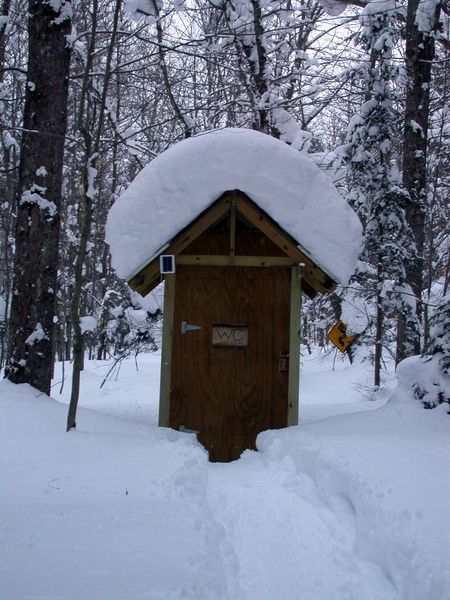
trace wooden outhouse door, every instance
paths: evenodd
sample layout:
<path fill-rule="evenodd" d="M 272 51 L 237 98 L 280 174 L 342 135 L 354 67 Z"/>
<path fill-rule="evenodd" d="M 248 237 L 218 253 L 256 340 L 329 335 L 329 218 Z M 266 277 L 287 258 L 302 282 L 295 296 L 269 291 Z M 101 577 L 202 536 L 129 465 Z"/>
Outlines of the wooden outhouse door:
<path fill-rule="evenodd" d="M 211 461 L 226 461 L 237 459 L 245 448 L 255 448 L 256 435 L 265 429 L 287 427 L 289 327 L 290 301 L 290 268 L 278 268 L 181 266 L 177 270 L 176 278 L 170 399 L 170 427 L 198 432 L 198 439 L 208 451 Z"/>

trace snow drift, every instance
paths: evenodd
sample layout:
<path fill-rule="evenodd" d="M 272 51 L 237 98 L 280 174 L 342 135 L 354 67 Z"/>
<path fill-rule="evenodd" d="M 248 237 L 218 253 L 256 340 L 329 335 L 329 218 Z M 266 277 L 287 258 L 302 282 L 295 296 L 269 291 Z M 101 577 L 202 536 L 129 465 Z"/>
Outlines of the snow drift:
<path fill-rule="evenodd" d="M 363 365 L 305 360 L 302 387 L 303 426 L 261 433 L 257 442 L 259 452 L 247 451 L 235 463 L 211 463 L 193 435 L 156 427 L 159 367 L 159 355 L 143 355 L 139 372 L 132 358 L 122 365 L 119 379 L 112 378 L 99 390 L 107 363 L 86 361 L 77 430 L 65 433 L 67 407 L 26 386 L 0 381 L 0 599 L 11 600 L 259 600 L 442 600 L 450 598 L 448 515 L 450 452 L 446 406 L 426 411 L 400 386 L 388 402 L 362 400 L 351 382 L 361 387 L 368 374 Z M 57 364 L 55 374 L 59 381 L 62 366 Z"/>

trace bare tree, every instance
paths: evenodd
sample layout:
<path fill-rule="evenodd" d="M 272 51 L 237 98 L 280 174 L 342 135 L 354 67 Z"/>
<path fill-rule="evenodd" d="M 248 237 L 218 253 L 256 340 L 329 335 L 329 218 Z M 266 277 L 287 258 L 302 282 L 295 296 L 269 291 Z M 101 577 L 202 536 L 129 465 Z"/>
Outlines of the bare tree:
<path fill-rule="evenodd" d="M 82 176 L 82 191 L 80 199 L 79 221 L 80 229 L 79 246 L 75 264 L 75 276 L 72 295 L 71 310 L 73 333 L 73 367 L 72 386 L 67 423 L 67 431 L 76 427 L 76 416 L 80 385 L 80 374 L 83 367 L 84 355 L 83 332 L 81 328 L 80 318 L 81 296 L 83 284 L 83 273 L 91 230 L 93 205 L 96 197 L 96 181 L 98 163 L 102 146 L 102 136 L 104 129 L 107 111 L 107 98 L 111 77 L 111 68 L 114 49 L 117 36 L 122 0 L 116 0 L 114 11 L 112 29 L 106 54 L 103 76 L 103 84 L 99 89 L 92 79 L 92 71 L 97 45 L 97 20 L 99 16 L 98 0 L 93 0 L 92 7 L 92 19 L 88 49 L 81 94 L 78 121 L 78 127 L 82 137 L 84 146 L 84 162 Z"/>

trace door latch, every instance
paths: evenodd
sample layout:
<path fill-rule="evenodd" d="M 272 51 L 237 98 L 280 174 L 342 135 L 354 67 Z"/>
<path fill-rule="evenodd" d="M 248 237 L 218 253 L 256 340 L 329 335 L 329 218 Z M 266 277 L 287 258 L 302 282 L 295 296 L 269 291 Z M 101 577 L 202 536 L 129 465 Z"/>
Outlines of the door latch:
<path fill-rule="evenodd" d="M 203 328 L 200 326 L 191 324 L 186 321 L 182 321 L 181 324 L 181 334 L 185 334 L 191 331 L 201 330 Z"/>

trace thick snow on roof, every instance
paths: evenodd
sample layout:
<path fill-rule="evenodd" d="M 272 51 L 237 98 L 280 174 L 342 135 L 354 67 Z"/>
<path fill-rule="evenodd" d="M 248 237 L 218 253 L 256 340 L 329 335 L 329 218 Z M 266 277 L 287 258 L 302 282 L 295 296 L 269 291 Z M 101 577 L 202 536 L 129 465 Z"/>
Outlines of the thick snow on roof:
<path fill-rule="evenodd" d="M 209 132 L 180 142 L 160 155 L 144 168 L 111 208 L 107 221 L 106 238 L 111 250 L 113 266 L 121 277 L 129 279 L 150 261 L 153 256 L 182 229 L 226 191 L 238 189 L 245 193 L 298 242 L 306 253 L 335 280 L 342 283 L 346 282 L 354 270 L 361 242 L 361 225 L 356 215 L 343 199 L 330 181 L 308 157 L 273 137 L 247 129 L 224 129 Z"/>

